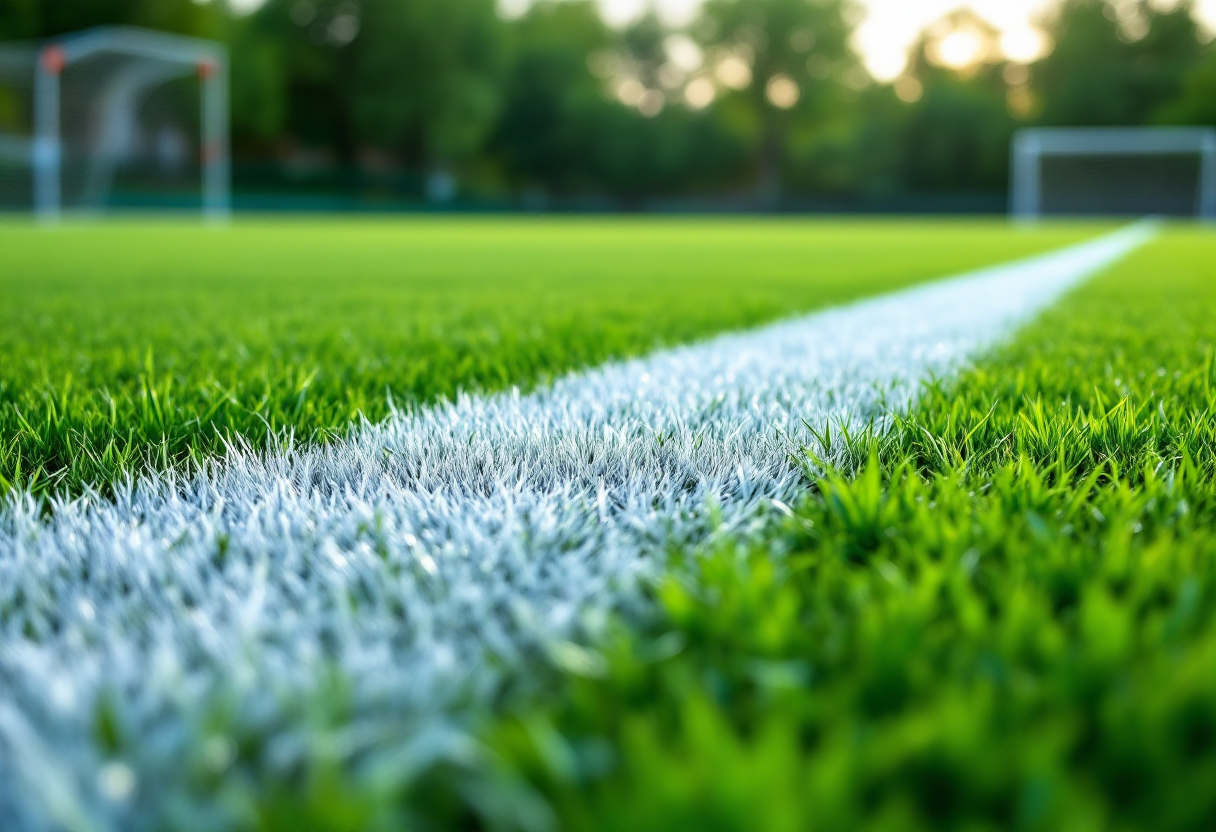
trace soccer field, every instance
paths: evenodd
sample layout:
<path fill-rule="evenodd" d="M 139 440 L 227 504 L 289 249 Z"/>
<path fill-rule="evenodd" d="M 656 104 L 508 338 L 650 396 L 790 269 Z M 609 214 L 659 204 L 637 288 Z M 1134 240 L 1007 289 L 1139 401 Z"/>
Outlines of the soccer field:
<path fill-rule="evenodd" d="M 0 291 L 11 301 L 0 308 L 0 490 L 77 491 L 149 466 L 161 470 L 222 452 L 225 441 L 238 435 L 260 447 L 287 430 L 307 440 L 342 432 L 360 415 L 379 422 L 391 408 L 432 402 L 459 392 L 529 386 L 579 368 L 1045 250 L 1096 232 L 1082 225 L 1014 233 L 996 223 L 739 221 L 739 220 L 346 220 L 248 221 L 222 232 L 189 224 L 110 224 L 48 232 L 22 225 L 0 225 Z"/>
<path fill-rule="evenodd" d="M 1216 235 L 1205 229 L 925 221 L 432 219 L 242 222 L 227 230 L 126 223 L 48 230 L 0 225 L 0 489 L 0 824 L 21 829 L 678 829 L 1207 828 L 1216 817 L 1216 367 Z"/>

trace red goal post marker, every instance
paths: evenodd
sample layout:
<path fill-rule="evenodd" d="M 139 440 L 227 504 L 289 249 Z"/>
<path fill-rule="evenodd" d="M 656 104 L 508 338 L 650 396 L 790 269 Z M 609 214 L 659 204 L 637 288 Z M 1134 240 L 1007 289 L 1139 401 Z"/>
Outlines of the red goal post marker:
<path fill-rule="evenodd" d="M 209 58 L 203 58 L 195 65 L 198 78 L 205 83 L 214 77 L 217 69 L 215 62 Z M 204 143 L 199 150 L 202 163 L 206 165 L 214 161 L 218 155 L 218 149 L 214 143 Z"/>
<path fill-rule="evenodd" d="M 215 62 L 207 57 L 198 61 L 196 65 L 196 72 L 199 80 L 205 84 L 215 76 L 216 68 Z M 200 161 L 205 166 L 211 164 L 218 157 L 218 149 L 214 143 L 207 142 L 200 147 Z"/>
<path fill-rule="evenodd" d="M 66 55 L 62 47 L 54 44 L 43 49 L 40 55 L 40 59 L 43 69 L 49 73 L 56 76 L 61 74 L 66 65 Z"/>

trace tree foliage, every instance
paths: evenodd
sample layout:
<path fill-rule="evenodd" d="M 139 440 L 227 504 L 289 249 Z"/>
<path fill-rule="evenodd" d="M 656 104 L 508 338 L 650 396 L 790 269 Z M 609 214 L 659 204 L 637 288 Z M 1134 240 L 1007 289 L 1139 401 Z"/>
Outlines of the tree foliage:
<path fill-rule="evenodd" d="M 851 0 L 707 0 L 699 17 L 680 32 L 649 15 L 620 30 L 606 25 L 594 0 L 537 0 L 519 17 L 502 17 L 494 0 L 268 0 L 252 14 L 236 14 L 221 0 L 3 0 L 0 4 L 0 39 L 41 38 L 100 24 L 136 25 L 225 39 L 233 54 L 233 124 L 240 165 L 282 170 L 302 159 L 355 188 L 411 176 L 416 184 L 436 172 L 452 176 L 472 196 L 608 200 L 605 204 L 643 204 L 658 197 L 734 199 L 773 206 L 810 196 L 861 199 L 906 194 L 999 193 L 1005 187 L 1009 139 L 1020 125 L 1216 124 L 1216 53 L 1196 19 L 1193 0 L 1165 7 L 1147 0 L 1065 0 L 1040 24 L 1052 48 L 1029 67 L 1004 58 L 996 31 L 974 15 L 956 12 L 925 31 L 900 79 L 879 84 L 867 75 L 851 44 L 859 14 Z M 941 59 L 940 43 L 962 26 L 978 34 L 985 46 L 973 61 L 959 67 Z"/>
<path fill-rule="evenodd" d="M 1150 121 L 1153 113 L 1181 93 L 1187 77 L 1201 60 L 1204 51 L 1191 0 L 1187 0 L 1166 11 L 1144 0 L 1118 6 L 1102 0 L 1066 0 L 1046 26 L 1055 49 L 1033 67 L 1033 88 L 1042 102 L 1042 122 L 1057 125 L 1138 125 Z"/>
<path fill-rule="evenodd" d="M 782 181 L 798 163 L 798 157 L 814 153 L 816 139 L 824 135 L 824 128 L 847 106 L 849 85 L 861 86 L 859 63 L 848 42 L 852 28 L 847 19 L 852 6 L 841 0 L 708 0 L 700 27 L 707 47 L 723 61 L 743 61 L 750 67 L 746 77 L 741 72 L 737 91 L 727 95 L 722 105 L 723 116 L 751 145 L 761 198 L 770 202 L 779 196 Z"/>

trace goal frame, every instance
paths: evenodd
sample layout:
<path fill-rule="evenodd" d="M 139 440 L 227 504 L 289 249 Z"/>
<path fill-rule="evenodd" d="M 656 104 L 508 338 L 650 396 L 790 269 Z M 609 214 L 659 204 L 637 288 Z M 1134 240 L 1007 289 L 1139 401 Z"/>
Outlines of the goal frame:
<path fill-rule="evenodd" d="M 227 219 L 231 211 L 231 182 L 228 54 L 224 46 L 216 42 L 131 27 L 98 27 L 54 39 L 41 45 L 37 52 L 34 80 L 34 131 L 32 151 L 33 201 L 35 215 L 44 222 L 56 222 L 63 214 L 61 173 L 62 159 L 60 87 L 62 74 L 73 63 L 101 53 L 111 53 L 181 64 L 185 75 L 195 71 L 200 82 L 201 166 L 202 206 L 204 218 L 220 221 Z"/>
<path fill-rule="evenodd" d="M 1017 220 L 1032 221 L 1042 217 L 1042 160 L 1046 157 L 1073 156 L 1145 156 L 1195 154 L 1200 158 L 1197 216 L 1201 221 L 1216 222 L 1216 129 L 1200 127 L 1105 127 L 1101 128 L 1034 128 L 1021 130 L 1015 135 L 1011 151 L 1010 214 Z"/>

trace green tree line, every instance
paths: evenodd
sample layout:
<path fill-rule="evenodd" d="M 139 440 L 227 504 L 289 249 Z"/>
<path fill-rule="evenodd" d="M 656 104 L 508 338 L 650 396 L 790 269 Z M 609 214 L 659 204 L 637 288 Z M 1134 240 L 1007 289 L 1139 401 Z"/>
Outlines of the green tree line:
<path fill-rule="evenodd" d="M 967 12 L 957 12 L 922 33 L 902 77 L 882 84 L 868 76 L 849 42 L 861 14 L 849 0 L 707 0 L 696 21 L 677 30 L 648 15 L 622 30 L 606 24 L 592 0 L 537 0 L 522 15 L 505 17 L 494 0 L 268 0 L 251 12 L 238 13 L 217 0 L 0 0 L 0 40 L 41 38 L 101 24 L 137 25 L 221 39 L 232 51 L 234 139 L 238 172 L 271 171 L 271 180 L 439 199 L 458 195 L 537 202 L 599 198 L 621 206 L 660 199 L 710 198 L 773 206 L 792 199 L 879 200 L 903 195 L 1001 193 L 1007 184 L 1009 138 L 1024 125 L 1216 124 L 1216 53 L 1189 0 L 1167 7 L 1144 0 L 1064 0 L 1040 22 L 1049 49 L 1025 65 L 1005 58 L 996 31 Z M 945 40 L 963 29 L 972 41 L 970 61 L 943 58 Z"/>

